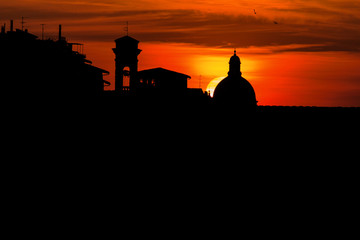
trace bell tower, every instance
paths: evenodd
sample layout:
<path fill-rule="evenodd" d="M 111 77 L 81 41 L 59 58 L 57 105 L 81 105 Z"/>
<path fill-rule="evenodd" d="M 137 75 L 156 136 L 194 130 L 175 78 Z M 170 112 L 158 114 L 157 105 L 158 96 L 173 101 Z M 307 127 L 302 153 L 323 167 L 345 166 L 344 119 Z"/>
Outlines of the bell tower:
<path fill-rule="evenodd" d="M 123 92 L 128 92 L 135 88 L 137 84 L 137 80 L 136 80 L 138 69 L 138 58 L 137 58 L 141 51 L 138 47 L 139 41 L 133 38 L 128 36 L 124 36 L 115 40 L 116 48 L 113 48 L 113 52 L 115 53 L 115 91 L 125 93 Z"/>

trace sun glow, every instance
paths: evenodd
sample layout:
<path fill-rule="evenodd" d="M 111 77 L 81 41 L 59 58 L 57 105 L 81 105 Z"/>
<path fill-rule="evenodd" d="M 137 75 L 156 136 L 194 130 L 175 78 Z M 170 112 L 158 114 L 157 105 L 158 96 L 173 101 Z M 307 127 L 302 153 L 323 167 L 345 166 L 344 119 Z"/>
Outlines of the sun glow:
<path fill-rule="evenodd" d="M 217 77 L 210 81 L 206 89 L 206 91 L 211 95 L 209 96 L 213 97 L 214 91 L 216 87 L 225 77 Z"/>
<path fill-rule="evenodd" d="M 228 66 L 229 56 L 225 55 L 220 56 L 200 55 L 193 57 L 193 64 L 194 68 L 196 68 L 198 72 L 200 72 L 204 75 L 218 76 L 227 73 L 228 69 Z"/>

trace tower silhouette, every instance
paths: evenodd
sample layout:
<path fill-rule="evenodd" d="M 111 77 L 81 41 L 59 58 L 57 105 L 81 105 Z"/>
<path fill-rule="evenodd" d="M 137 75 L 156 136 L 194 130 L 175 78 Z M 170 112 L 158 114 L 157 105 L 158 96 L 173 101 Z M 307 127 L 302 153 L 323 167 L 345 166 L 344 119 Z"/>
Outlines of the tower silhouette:
<path fill-rule="evenodd" d="M 236 55 L 236 50 L 234 50 L 234 55 L 230 58 L 229 65 L 229 70 L 228 75 L 231 76 L 240 76 L 242 75 L 241 70 L 241 62 L 240 58 Z"/>
<path fill-rule="evenodd" d="M 139 41 L 129 36 L 125 36 L 115 40 L 116 48 L 113 48 L 113 52 L 115 53 L 115 62 L 116 66 L 115 73 L 115 92 L 127 92 L 135 88 L 136 88 L 137 82 L 138 62 L 138 58 L 137 58 L 141 51 L 138 47 Z"/>

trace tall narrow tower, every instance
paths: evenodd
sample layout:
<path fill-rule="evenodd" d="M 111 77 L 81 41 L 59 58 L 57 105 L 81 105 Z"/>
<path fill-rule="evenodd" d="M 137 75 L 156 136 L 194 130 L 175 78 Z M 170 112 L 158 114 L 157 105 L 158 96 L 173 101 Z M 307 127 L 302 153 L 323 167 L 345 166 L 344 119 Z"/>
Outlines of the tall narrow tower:
<path fill-rule="evenodd" d="M 115 40 L 116 48 L 113 48 L 113 52 L 115 53 L 115 62 L 116 66 L 115 75 L 115 92 L 126 92 L 131 90 L 136 87 L 137 83 L 136 77 L 138 70 L 138 58 L 137 58 L 141 51 L 138 47 L 139 41 L 133 38 L 128 36 L 124 36 Z"/>

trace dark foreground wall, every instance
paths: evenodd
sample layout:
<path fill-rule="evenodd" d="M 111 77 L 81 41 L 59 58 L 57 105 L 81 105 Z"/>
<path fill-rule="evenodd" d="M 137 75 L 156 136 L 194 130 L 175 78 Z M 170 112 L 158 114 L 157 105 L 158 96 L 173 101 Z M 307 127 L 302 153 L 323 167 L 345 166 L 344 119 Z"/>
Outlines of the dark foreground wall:
<path fill-rule="evenodd" d="M 158 105 L 151 101 L 140 102 L 104 100 L 78 102 L 50 108 L 28 106 L 24 108 L 12 108 L 11 114 L 2 114 L 3 133 L 3 154 L 4 204 L 10 213 L 6 217 L 15 235 L 18 225 L 12 223 L 21 216 L 27 235 L 36 229 L 41 221 L 41 233 L 52 236 L 87 235 L 102 238 L 119 234 L 119 221 L 122 227 L 121 233 L 142 236 L 210 236 L 222 239 L 239 235 L 288 237 L 329 236 L 345 239 L 357 226 L 352 217 L 358 204 L 356 200 L 358 171 L 358 109 L 328 109 L 324 113 L 309 111 L 287 111 L 283 108 L 259 107 L 257 113 L 241 115 L 211 106 L 166 104 Z"/>

